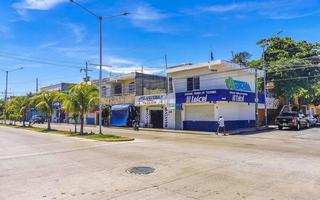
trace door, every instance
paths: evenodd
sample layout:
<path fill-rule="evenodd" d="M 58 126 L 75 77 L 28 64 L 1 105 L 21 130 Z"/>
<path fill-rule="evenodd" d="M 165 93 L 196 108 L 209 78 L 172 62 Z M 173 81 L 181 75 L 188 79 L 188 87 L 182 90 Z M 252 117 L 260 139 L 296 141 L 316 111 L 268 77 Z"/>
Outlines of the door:
<path fill-rule="evenodd" d="M 151 120 L 152 128 L 163 128 L 163 110 L 150 110 L 150 114 Z"/>

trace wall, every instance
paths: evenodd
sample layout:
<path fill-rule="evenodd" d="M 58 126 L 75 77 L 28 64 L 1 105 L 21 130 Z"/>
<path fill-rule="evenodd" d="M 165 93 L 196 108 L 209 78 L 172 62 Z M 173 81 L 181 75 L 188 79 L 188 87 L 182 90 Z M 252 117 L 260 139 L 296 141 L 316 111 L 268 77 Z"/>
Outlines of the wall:
<path fill-rule="evenodd" d="M 203 74 L 203 69 L 198 69 L 200 70 L 193 70 L 189 72 L 183 72 L 183 73 L 172 76 L 173 80 L 173 87 L 175 92 L 177 93 L 182 92 L 186 92 L 187 90 L 187 78 L 189 77 L 196 76 L 200 76 L 200 90 L 219 89 L 227 89 L 226 83 L 226 79 L 230 77 L 231 77 L 235 80 L 243 81 L 248 83 L 250 86 L 252 92 L 254 92 L 255 91 L 254 74 L 245 73 L 240 71 L 236 72 L 234 72 L 214 73 L 208 70 L 206 70 L 207 74 Z"/>
<path fill-rule="evenodd" d="M 141 122 L 148 125 L 150 122 L 150 110 L 163 110 L 163 128 L 166 129 L 175 129 L 175 113 L 175 95 L 173 94 L 169 94 L 165 96 L 164 97 L 164 104 L 154 105 L 144 105 L 140 106 L 140 122 Z M 147 110 L 148 108 L 148 112 Z"/>
<path fill-rule="evenodd" d="M 224 102 L 218 102 L 218 115 L 222 115 L 223 116 L 225 120 L 241 120 L 245 119 L 250 120 L 255 120 L 255 105 L 254 103 L 246 104 L 248 103 Z"/>

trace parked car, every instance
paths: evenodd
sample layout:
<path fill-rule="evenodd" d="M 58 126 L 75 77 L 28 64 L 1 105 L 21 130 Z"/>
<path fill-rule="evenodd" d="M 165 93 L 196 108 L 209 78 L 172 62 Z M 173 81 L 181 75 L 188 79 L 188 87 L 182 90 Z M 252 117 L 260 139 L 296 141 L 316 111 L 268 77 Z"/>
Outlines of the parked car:
<path fill-rule="evenodd" d="M 30 123 L 35 124 L 36 123 L 41 124 L 39 123 L 43 124 L 45 121 L 44 117 L 43 117 L 39 115 L 33 115 L 31 119 L 30 118 Z"/>
<path fill-rule="evenodd" d="M 308 122 L 309 122 L 311 126 L 316 126 L 316 125 L 318 121 L 319 120 L 312 115 L 307 115 L 306 118 Z"/>
<path fill-rule="evenodd" d="M 307 128 L 311 127 L 310 126 L 310 123 L 305 116 L 305 115 L 298 112 L 285 112 L 287 113 L 283 113 L 276 118 L 276 124 L 281 131 L 283 128 L 284 127 L 295 128 L 293 129 L 299 130 L 304 127 Z"/>

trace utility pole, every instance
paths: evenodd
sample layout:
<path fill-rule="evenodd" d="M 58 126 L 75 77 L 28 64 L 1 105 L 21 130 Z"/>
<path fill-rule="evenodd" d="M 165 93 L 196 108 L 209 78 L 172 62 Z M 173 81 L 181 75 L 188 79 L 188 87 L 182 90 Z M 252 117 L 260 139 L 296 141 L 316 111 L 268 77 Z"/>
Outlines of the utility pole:
<path fill-rule="evenodd" d="M 85 72 L 85 76 L 84 80 L 87 84 L 88 81 L 90 81 L 90 77 L 88 76 L 88 72 L 93 70 L 89 70 L 88 67 L 88 62 L 86 62 L 86 64 L 85 68 L 81 68 L 80 71 L 80 72 L 84 71 Z"/>
<path fill-rule="evenodd" d="M 39 86 L 38 88 L 39 85 L 38 78 L 36 78 L 36 93 L 38 93 L 38 92 Z"/>
<path fill-rule="evenodd" d="M 266 82 L 266 78 L 267 74 L 266 69 L 265 51 L 265 47 L 263 47 L 263 56 L 262 54 L 263 60 L 263 69 L 264 77 L 263 75 L 264 91 L 264 109 L 265 123 L 266 129 L 268 126 L 267 110 L 267 97 Z"/>
<path fill-rule="evenodd" d="M 170 93 L 169 92 L 169 80 L 167 75 L 166 78 L 166 86 L 165 84 L 166 88 L 166 94 Z M 164 57 L 165 61 L 165 65 L 166 69 L 168 68 L 167 55 L 166 53 Z"/>
<path fill-rule="evenodd" d="M 260 127 L 259 126 L 258 117 L 258 70 L 256 66 L 255 68 L 255 116 L 256 128 Z"/>
<path fill-rule="evenodd" d="M 7 106 L 8 92 L 8 80 L 9 72 L 12 72 L 23 69 L 23 67 L 19 67 L 21 68 L 14 69 L 9 71 L 9 70 L 0 69 L 0 71 L 2 71 L 6 73 L 6 82 L 5 93 L 4 102 L 5 100 L 4 104 L 5 102 L 5 107 Z M 5 125 L 6 123 L 7 118 L 6 120 L 6 114 L 5 117 Z"/>
<path fill-rule="evenodd" d="M 99 68 L 99 134 L 102 134 L 102 47 L 103 49 L 102 40 L 103 40 L 102 33 L 102 25 L 103 19 L 109 19 L 122 16 L 126 16 L 130 14 L 127 12 L 122 13 L 117 15 L 110 16 L 106 16 L 98 15 L 80 4 L 74 0 L 68 0 L 72 3 L 76 5 L 82 9 L 84 11 L 90 14 L 99 20 L 99 57 L 100 55 L 99 61 L 100 59 Z"/>

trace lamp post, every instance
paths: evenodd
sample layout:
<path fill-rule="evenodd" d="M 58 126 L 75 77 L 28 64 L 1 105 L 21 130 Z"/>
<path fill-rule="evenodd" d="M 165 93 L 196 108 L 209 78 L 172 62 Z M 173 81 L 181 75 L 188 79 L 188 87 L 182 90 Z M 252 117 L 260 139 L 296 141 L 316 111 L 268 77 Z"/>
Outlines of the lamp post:
<path fill-rule="evenodd" d="M 21 68 L 17 68 L 12 70 L 5 70 L 0 68 L 0 70 L 6 73 L 6 79 L 5 94 L 4 101 L 5 107 L 7 106 L 7 102 L 8 86 L 8 80 L 9 72 L 13 72 L 16 71 L 24 69 L 22 68 L 24 67 L 19 67 Z M 6 114 L 5 116 L 5 125 L 6 123 Z"/>
<path fill-rule="evenodd" d="M 122 16 L 126 16 L 130 14 L 127 12 L 122 13 L 117 15 L 108 16 L 104 16 L 98 15 L 80 4 L 74 0 L 70 0 L 71 3 L 73 3 L 79 7 L 83 10 L 95 17 L 95 18 L 99 20 L 99 31 L 100 35 L 99 37 L 100 43 L 99 48 L 100 46 L 99 52 L 100 56 L 99 75 L 99 134 L 102 134 L 102 61 L 103 63 L 102 56 L 102 49 L 103 41 L 102 35 L 103 23 L 103 19 L 109 19 Z"/>
<path fill-rule="evenodd" d="M 267 104 L 267 88 L 266 90 L 267 82 L 267 78 L 266 61 L 266 47 L 270 44 L 267 44 L 262 46 L 263 50 L 262 56 L 263 64 L 263 66 L 262 64 L 264 74 L 263 78 L 264 92 L 263 90 L 264 96 L 264 108 L 265 124 L 266 128 L 268 128 L 268 121 Z M 279 31 L 275 33 L 275 37 L 277 37 L 284 31 L 282 30 Z"/>

